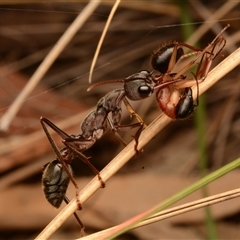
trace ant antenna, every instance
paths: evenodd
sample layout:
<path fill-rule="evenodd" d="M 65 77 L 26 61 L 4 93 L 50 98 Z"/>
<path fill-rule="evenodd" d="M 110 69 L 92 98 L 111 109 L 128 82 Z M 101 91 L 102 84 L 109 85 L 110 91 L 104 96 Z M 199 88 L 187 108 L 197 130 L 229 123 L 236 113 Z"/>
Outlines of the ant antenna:
<path fill-rule="evenodd" d="M 165 87 L 174 83 L 180 82 L 184 80 L 184 78 L 180 79 L 178 79 L 171 81 L 171 80 L 164 83 L 162 83 L 154 87 L 154 90 L 160 89 Z"/>
<path fill-rule="evenodd" d="M 94 88 L 101 85 L 113 83 L 121 83 L 125 81 L 123 80 L 119 80 L 121 79 L 117 80 L 109 80 L 96 83 L 90 86 L 87 90 L 88 91 L 90 91 Z"/>

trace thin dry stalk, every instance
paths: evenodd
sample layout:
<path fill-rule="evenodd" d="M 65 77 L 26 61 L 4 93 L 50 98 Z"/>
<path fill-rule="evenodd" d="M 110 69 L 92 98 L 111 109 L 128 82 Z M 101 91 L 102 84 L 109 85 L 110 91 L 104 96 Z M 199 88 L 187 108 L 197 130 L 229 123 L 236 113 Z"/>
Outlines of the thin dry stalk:
<path fill-rule="evenodd" d="M 149 4 L 149 2 L 145 1 L 145 2 L 143 1 L 142 0 L 140 5 L 139 2 L 129 1 L 122 1 L 121 6 L 122 7 L 139 11 L 143 11 L 153 13 L 168 15 L 174 17 L 179 17 L 179 8 L 174 4 L 167 4 L 166 2 L 162 3 L 152 4 L 154 5 Z M 108 5 L 112 4 L 111 1 L 104 1 L 103 4 Z"/>
<path fill-rule="evenodd" d="M 191 1 L 189 2 L 195 11 L 197 11 L 202 18 L 203 20 L 207 19 L 193 34 L 189 39 L 189 44 L 195 44 L 201 36 L 202 36 L 211 28 L 214 33 L 217 34 L 221 31 L 222 27 L 220 22 L 218 22 L 214 21 L 213 24 L 209 24 L 209 19 L 220 19 L 233 8 L 239 3 L 235 2 L 227 2 L 220 8 L 214 13 L 209 11 L 207 7 L 203 3 L 198 0 L 197 0 L 193 2 Z M 234 44 L 228 44 L 227 48 L 229 52 L 233 52 L 236 48 L 237 47 L 232 45 Z M 224 34 L 226 39 L 228 39 L 229 35 L 226 31 Z"/>
<path fill-rule="evenodd" d="M 233 8 L 238 4 L 238 2 L 232 1 L 227 1 L 223 6 L 212 14 L 208 19 L 208 20 L 203 23 L 192 35 L 187 41 L 189 45 L 194 45 L 197 41 L 199 38 L 199 36 L 203 36 L 216 22 L 216 19 L 220 19 Z"/>
<path fill-rule="evenodd" d="M 95 66 L 100 50 L 105 37 L 108 29 L 109 27 L 116 10 L 117 10 L 118 6 L 121 1 L 120 0 L 116 0 L 116 1 L 109 15 L 105 26 L 103 30 L 102 34 L 98 43 L 98 45 L 94 55 L 90 69 L 89 76 L 89 83 L 93 82 L 92 81 L 92 78 L 93 70 Z"/>
<path fill-rule="evenodd" d="M 215 204 L 236 198 L 240 196 L 240 188 L 234 190 L 225 192 L 220 194 L 218 194 L 195 201 L 185 204 L 166 210 L 160 212 L 154 215 L 150 218 L 136 225 L 134 228 L 147 225 L 158 221 L 162 220 L 179 215 L 185 213 L 198 209 Z"/>
<path fill-rule="evenodd" d="M 233 69 L 240 64 L 240 48 L 239 48 L 223 61 L 209 73 L 207 78 L 204 82 L 199 85 L 199 93 L 201 94 L 213 85 L 229 72 Z M 118 154 L 100 173 L 102 178 L 105 182 L 112 176 L 124 165 L 135 155 L 134 144 L 135 146 L 135 141 L 132 141 L 129 145 Z M 78 209 L 76 198 L 74 198 L 49 224 L 37 237 L 36 239 L 46 239 L 50 237 L 63 223 L 70 216 Z M 141 134 L 138 147 L 142 148 L 164 128 L 172 120 L 163 114 L 161 114 L 158 118 L 153 121 Z M 100 188 L 101 184 L 96 176 L 80 193 L 80 202 L 83 203 Z M 193 91 L 194 98 L 196 98 L 197 93 L 195 88 Z"/>
<path fill-rule="evenodd" d="M 133 229 L 163 220 L 172 217 L 182 214 L 208 206 L 236 198 L 240 196 L 240 190 L 239 188 L 234 190 L 225 192 L 220 194 L 217 194 L 210 197 L 203 198 L 199 200 L 195 201 L 172 208 L 165 210 L 153 215 L 152 217 L 143 221 L 132 228 L 130 229 Z M 85 240 L 104 239 L 107 233 L 108 233 L 118 228 L 118 226 L 114 226 L 114 227 L 101 231 L 79 239 Z"/>
<path fill-rule="evenodd" d="M 7 131 L 11 122 L 21 107 L 23 103 L 42 78 L 59 55 L 76 33 L 82 26 L 101 2 L 100 0 L 98 1 L 91 0 L 88 4 L 78 16 L 65 32 L 49 53 L 35 72 L 29 81 L 21 92 L 12 104 L 7 111 L 2 117 L 0 123 L 0 129 L 3 131 Z"/>

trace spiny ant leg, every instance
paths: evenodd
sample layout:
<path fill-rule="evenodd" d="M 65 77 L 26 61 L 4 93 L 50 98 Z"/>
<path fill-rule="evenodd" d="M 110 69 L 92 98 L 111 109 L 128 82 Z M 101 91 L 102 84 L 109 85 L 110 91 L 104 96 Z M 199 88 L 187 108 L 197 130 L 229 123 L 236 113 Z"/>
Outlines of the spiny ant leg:
<path fill-rule="evenodd" d="M 85 228 L 82 222 L 78 216 L 76 212 L 72 213 L 74 214 L 74 216 L 79 224 L 81 228 L 81 236 L 85 236 L 85 230 L 84 232 Z M 64 200 L 66 204 L 69 204 L 70 201 L 65 195 Z M 79 210 L 81 210 L 80 208 Z"/>
<path fill-rule="evenodd" d="M 135 112 L 130 104 L 126 98 L 124 98 L 123 101 L 125 105 L 131 116 L 132 117 L 130 118 L 135 117 L 138 122 L 143 123 L 143 128 L 146 128 L 147 126 L 139 115 Z"/>
<path fill-rule="evenodd" d="M 131 136 L 133 137 L 135 141 L 135 145 L 134 148 L 137 156 L 138 155 L 143 151 L 142 149 L 138 150 L 138 145 L 139 141 L 138 141 L 141 134 L 141 133 L 145 127 L 143 122 L 137 122 L 139 123 L 135 123 L 128 125 L 120 125 L 116 127 L 118 129 L 116 130 L 126 131 L 136 128 L 138 128 L 135 134 L 135 135 Z"/>
<path fill-rule="evenodd" d="M 127 109 L 131 115 L 132 116 L 136 118 L 139 123 L 137 124 L 139 125 L 135 125 L 135 127 L 139 127 L 139 128 L 133 137 L 134 138 L 136 143 L 135 146 L 135 150 L 138 156 L 139 152 L 138 148 L 137 150 L 138 144 L 138 140 L 142 131 L 147 127 L 147 126 L 140 116 L 134 111 L 131 105 L 128 101 L 127 98 L 124 98 L 123 101 Z M 140 151 L 142 151 L 141 149 Z"/>
<path fill-rule="evenodd" d="M 142 151 L 137 149 L 138 145 L 138 140 L 142 131 L 144 127 L 144 123 L 142 122 L 135 123 L 127 125 L 117 125 L 115 126 L 110 118 L 107 118 L 111 129 L 120 142 L 125 146 L 127 145 L 126 143 L 118 133 L 117 131 L 127 131 L 131 130 L 135 128 L 139 128 L 133 137 L 134 138 L 136 143 L 134 149 L 135 147 L 136 154 L 139 155 L 139 153 Z"/>
<path fill-rule="evenodd" d="M 198 65 L 197 75 L 201 75 L 204 77 L 200 77 L 204 80 L 204 79 L 209 71 L 211 65 L 213 60 L 217 57 L 224 47 L 226 43 L 226 39 L 224 38 L 222 34 L 230 25 L 227 25 L 214 39 L 205 49 L 199 51 L 199 49 L 197 49 L 187 44 L 183 43 L 178 43 L 181 45 L 193 50 L 199 54 L 195 59 L 188 64 L 175 75 L 174 79 L 177 79 L 188 70 L 191 66 L 195 64 L 199 58 L 201 58 L 199 66 Z M 214 52 L 217 47 L 217 45 L 220 46 L 218 50 L 215 52 Z M 205 61 L 203 61 L 203 59 L 206 55 L 207 56 Z M 204 62 L 204 65 L 201 69 L 202 62 Z M 184 55 L 181 57 L 185 57 Z M 186 56 L 188 55 L 187 53 Z"/>
<path fill-rule="evenodd" d="M 201 57 L 200 61 L 199 61 L 196 73 L 192 73 L 194 77 L 194 79 L 188 79 L 181 81 L 183 82 L 176 83 L 176 88 L 178 89 L 187 87 L 191 87 L 195 85 L 197 80 L 197 82 L 198 84 L 204 81 L 209 71 L 213 61 L 223 48 L 225 45 L 225 41 L 227 40 L 220 39 L 221 43 L 223 42 L 223 44 L 219 50 L 215 54 L 214 52 L 217 42 L 215 44 L 212 48 L 213 49 L 207 49 L 210 48 L 211 44 L 202 51 L 196 59 L 192 61 L 180 71 L 181 72 L 177 74 L 172 78 L 174 79 L 178 77 L 180 75 L 178 74 L 183 74 L 184 72 L 185 71 L 197 62 L 197 60 Z"/>
<path fill-rule="evenodd" d="M 135 151 L 137 155 L 138 155 L 143 152 L 143 149 L 138 150 L 138 145 L 139 141 L 138 141 L 142 131 L 145 129 L 145 125 L 144 123 L 140 123 L 141 125 L 140 124 L 139 128 L 133 137 L 134 138 L 136 143 L 135 146 Z"/>
<path fill-rule="evenodd" d="M 177 61 L 178 61 L 177 57 L 178 51 L 178 47 L 179 45 L 176 41 L 174 44 L 174 48 L 169 62 L 167 71 L 168 75 L 173 69 Z M 181 50 L 181 54 L 183 54 L 183 50 Z"/>
<path fill-rule="evenodd" d="M 107 119 L 110 127 L 112 131 L 115 135 L 116 137 L 125 148 L 127 145 L 127 144 L 119 134 L 117 131 L 117 129 L 112 122 L 112 121 L 108 115 Z"/>
<path fill-rule="evenodd" d="M 40 122 L 45 124 L 47 125 L 55 132 L 63 139 L 70 137 L 70 136 L 58 127 L 48 119 L 44 117 L 41 117 L 40 120 Z"/>
<path fill-rule="evenodd" d="M 45 118 L 41 117 L 40 120 L 42 127 L 49 141 L 51 146 L 55 153 L 57 157 L 57 158 L 61 164 L 62 164 L 65 171 L 68 175 L 76 190 L 76 195 L 78 207 L 80 209 L 82 208 L 81 205 L 79 198 L 79 188 L 77 183 L 73 177 L 72 174 L 66 165 L 65 161 L 67 160 L 68 160 L 70 163 L 71 159 L 69 159 L 64 160 L 64 159 L 61 153 L 53 139 L 50 134 L 45 124 L 47 124 L 50 128 L 49 121 L 51 124 L 51 122 Z M 52 130 L 56 131 L 57 127 Z M 51 125 L 55 126 L 54 124 Z M 64 133 L 62 130 L 61 131 Z M 47 122 L 45 121 L 47 120 Z"/>
<path fill-rule="evenodd" d="M 70 141 L 72 138 L 74 142 L 75 140 L 76 139 L 72 137 L 62 130 L 49 120 L 47 118 L 41 117 L 40 119 L 41 123 L 43 123 L 47 125 L 55 132 L 60 136 L 62 140 Z M 82 139 L 78 140 L 78 139 L 76 140 L 80 142 L 79 143 L 86 145 L 93 142 L 92 140 Z M 82 153 L 83 158 L 87 158 L 83 155 Z"/>
<path fill-rule="evenodd" d="M 77 141 L 74 139 L 65 139 L 67 140 L 63 140 L 64 145 L 70 149 L 72 149 L 70 150 L 76 154 L 74 155 L 77 155 L 84 163 L 88 165 L 91 170 L 97 175 L 99 180 L 101 184 L 101 187 L 104 188 L 105 186 L 105 182 L 103 181 L 101 175 L 100 177 L 100 172 L 94 167 L 88 159 L 90 158 L 84 157 L 86 158 L 82 158 L 83 154 L 77 150 L 74 146 L 70 145 L 72 144 L 70 143 L 75 141 L 73 140 Z"/>

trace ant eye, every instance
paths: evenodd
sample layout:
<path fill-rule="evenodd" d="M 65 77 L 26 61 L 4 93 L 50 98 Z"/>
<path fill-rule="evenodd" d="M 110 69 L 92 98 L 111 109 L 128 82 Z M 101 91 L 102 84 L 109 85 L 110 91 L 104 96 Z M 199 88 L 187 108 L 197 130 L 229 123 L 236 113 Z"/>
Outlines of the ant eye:
<path fill-rule="evenodd" d="M 144 86 L 140 86 L 138 89 L 139 94 L 143 97 L 148 97 L 152 92 L 152 90 L 149 86 L 145 85 Z"/>
<path fill-rule="evenodd" d="M 154 89 L 153 85 L 149 84 L 149 83 L 147 84 L 145 80 L 139 79 L 135 79 L 137 80 L 130 81 L 125 83 L 124 86 L 125 93 L 127 98 L 134 101 L 140 100 L 148 97 L 153 93 Z"/>

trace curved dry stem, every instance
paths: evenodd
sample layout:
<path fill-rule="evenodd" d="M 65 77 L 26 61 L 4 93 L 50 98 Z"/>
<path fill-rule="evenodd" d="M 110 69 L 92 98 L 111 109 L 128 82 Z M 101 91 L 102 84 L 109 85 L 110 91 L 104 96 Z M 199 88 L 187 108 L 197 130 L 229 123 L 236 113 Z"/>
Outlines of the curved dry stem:
<path fill-rule="evenodd" d="M 236 198 L 240 196 L 240 188 L 234 190 L 221 193 L 222 194 L 217 194 L 209 197 L 203 198 L 199 200 L 194 201 L 175 207 L 165 210 L 153 215 L 152 217 L 138 224 L 133 228 L 135 228 L 143 226 L 162 220 L 175 216 L 192 211 L 198 209 L 215 204 Z"/>
<path fill-rule="evenodd" d="M 217 66 L 208 74 L 207 78 L 204 82 L 199 85 L 199 93 L 201 94 L 204 92 L 218 81 L 225 75 L 233 69 L 240 64 L 240 48 L 239 48 Z M 135 141 L 132 141 L 129 145 L 124 148 L 100 173 L 102 178 L 105 182 L 112 176 L 124 165 L 135 155 L 134 145 L 135 147 Z M 49 224 L 39 235 L 36 239 L 46 239 L 52 235 L 63 223 L 66 219 L 74 213 L 78 209 L 76 198 L 74 198 Z M 167 124 L 171 122 L 170 118 L 163 114 L 162 114 L 152 122 L 141 134 L 139 141 L 139 148 L 142 148 L 164 128 Z M 82 204 L 101 187 L 101 186 L 97 177 L 95 177 L 80 193 L 80 200 Z M 193 91 L 194 98 L 196 98 L 196 87 Z"/>
<path fill-rule="evenodd" d="M 97 48 L 94 55 L 90 69 L 89 76 L 89 83 L 93 82 L 92 81 L 92 78 L 93 70 L 95 66 L 100 50 L 104 39 L 113 17 L 118 6 L 121 1 L 122 0 L 116 0 L 115 4 L 113 6 L 111 11 L 109 15 L 105 26 L 102 33 L 100 40 L 99 40 Z"/>
<path fill-rule="evenodd" d="M 148 12 L 152 13 L 168 15 L 174 17 L 179 17 L 179 8 L 174 4 L 167 4 L 166 2 L 160 3 L 162 2 L 157 2 L 157 4 L 149 4 L 149 2 L 147 1 L 141 1 L 141 4 L 136 4 L 136 2 L 134 1 L 122 1 L 121 6 L 125 8 L 131 9 L 139 11 Z M 103 4 L 108 5 L 112 5 L 111 1 L 103 1 Z"/>
<path fill-rule="evenodd" d="M 197 11 L 204 21 L 204 23 L 192 34 L 187 42 L 191 45 L 194 45 L 198 40 L 200 38 L 210 29 L 212 28 L 212 30 L 216 35 L 221 31 L 222 27 L 222 26 L 221 22 L 212 21 L 211 19 L 222 19 L 224 15 L 229 12 L 232 8 L 236 7 L 238 3 L 236 2 L 229 2 L 229 1 L 222 5 L 217 11 L 213 12 L 209 11 L 207 7 L 207 6 L 202 3 L 201 1 L 197 0 L 193 2 L 191 1 L 189 2 L 192 7 Z M 227 49 L 229 52 L 233 52 L 237 47 L 232 44 L 228 44 Z M 224 35 L 228 42 L 232 42 L 230 41 L 229 40 L 229 34 L 225 31 Z M 209 21 L 211 21 L 211 24 L 209 24 Z"/>
<path fill-rule="evenodd" d="M 163 220 L 172 217 L 185 213 L 201 208 L 215 204 L 236 198 L 240 196 L 240 188 L 234 190 L 225 192 L 220 194 L 217 194 L 210 197 L 203 198 L 199 200 L 190 202 L 186 204 L 185 204 L 162 211 L 154 215 L 150 218 L 143 221 L 139 223 L 131 229 L 133 229 Z M 106 229 L 102 231 L 86 236 L 80 239 L 86 240 L 90 240 L 101 239 L 105 237 L 107 233 L 108 233 L 118 228 L 118 226 L 114 226 L 114 227 Z"/>
<path fill-rule="evenodd" d="M 85 22 L 100 3 L 100 1 L 91 0 L 81 13 L 78 16 L 65 32 L 46 57 L 30 79 L 24 88 L 12 104 L 7 111 L 2 117 L 0 121 L 0 129 L 3 131 L 7 131 L 8 128 L 13 119 L 21 107 L 23 103 L 48 70 L 53 63 L 72 38 Z"/>
<path fill-rule="evenodd" d="M 233 8 L 239 3 L 237 2 L 231 1 L 227 1 L 224 5 L 212 14 L 211 15 L 211 16 L 206 19 L 208 20 L 204 22 L 192 35 L 188 40 L 187 43 L 190 45 L 194 45 L 197 41 L 198 38 L 199 40 L 199 36 L 203 36 L 216 22 L 216 19 L 220 19 Z"/>

